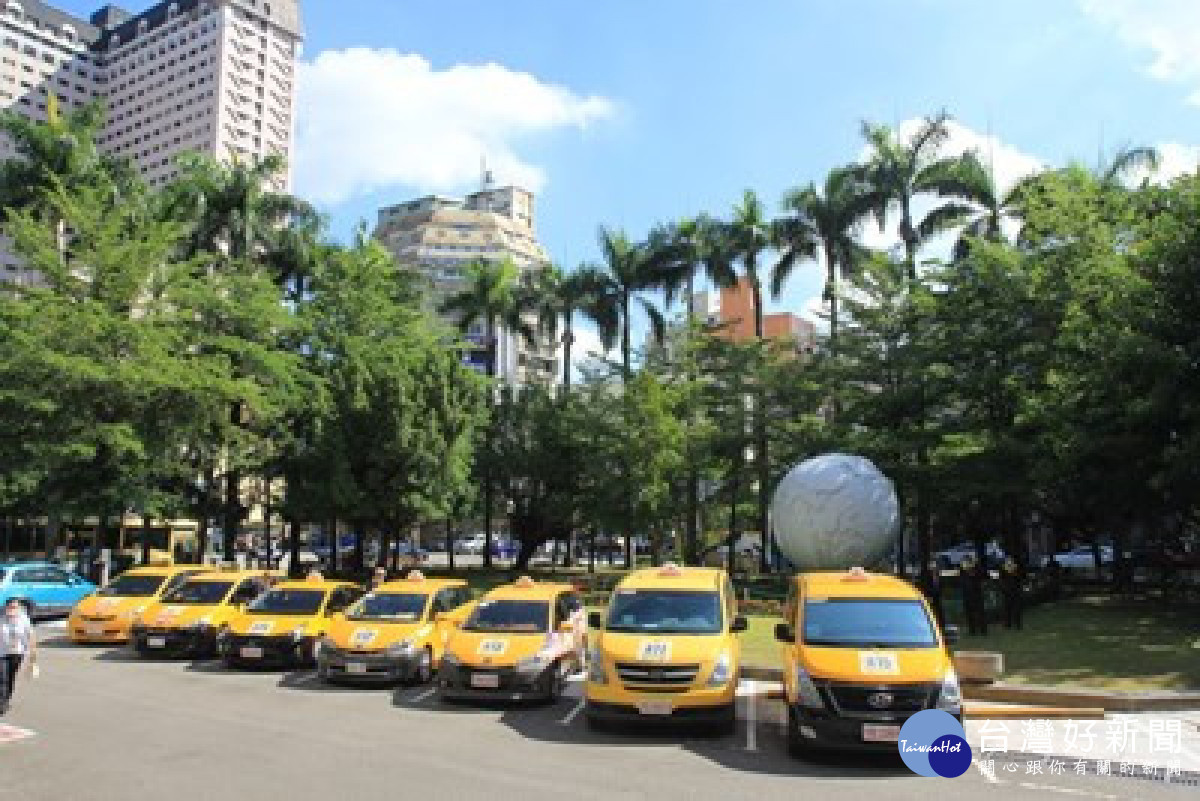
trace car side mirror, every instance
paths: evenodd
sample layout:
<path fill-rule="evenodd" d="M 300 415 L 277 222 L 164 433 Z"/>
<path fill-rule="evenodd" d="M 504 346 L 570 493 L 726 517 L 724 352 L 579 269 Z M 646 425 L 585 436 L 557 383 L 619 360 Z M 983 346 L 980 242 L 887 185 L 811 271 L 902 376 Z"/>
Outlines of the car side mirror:
<path fill-rule="evenodd" d="M 735 616 L 732 621 L 730 628 L 730 633 L 736 633 L 745 631 L 748 627 L 747 619 L 742 616 Z"/>
<path fill-rule="evenodd" d="M 790 626 L 785 623 L 778 623 L 775 627 L 775 639 L 780 642 L 787 643 L 795 643 L 795 636 Z"/>
<path fill-rule="evenodd" d="M 603 624 L 602 617 L 600 612 L 593 611 L 588 614 L 588 626 L 593 629 L 600 630 L 603 628 Z"/>
<path fill-rule="evenodd" d="M 947 645 L 953 645 L 958 643 L 960 639 L 960 631 L 958 626 L 954 625 L 946 625 L 943 630 L 943 636 L 944 640 Z"/>

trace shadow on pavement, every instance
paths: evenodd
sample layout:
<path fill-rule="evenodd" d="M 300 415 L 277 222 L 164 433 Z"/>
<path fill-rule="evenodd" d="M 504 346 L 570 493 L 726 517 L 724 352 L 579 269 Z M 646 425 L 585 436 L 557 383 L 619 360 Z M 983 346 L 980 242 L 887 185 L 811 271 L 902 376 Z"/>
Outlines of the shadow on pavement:
<path fill-rule="evenodd" d="M 843 752 L 815 753 L 794 759 L 787 752 L 785 740 L 776 727 L 761 723 L 756 725 L 752 750 L 748 747 L 751 741 L 746 721 L 739 721 L 733 735 L 710 734 L 679 724 L 658 724 L 653 726 L 622 724 L 603 731 L 593 731 L 587 723 L 581 710 L 576 713 L 580 698 L 564 700 L 555 706 L 539 709 L 508 709 L 501 716 L 500 721 L 527 739 L 560 744 L 573 744 L 591 747 L 649 747 L 684 749 L 727 768 L 752 773 L 832 780 L 852 779 L 863 780 L 878 779 L 917 778 L 904 765 L 897 754 Z"/>
<path fill-rule="evenodd" d="M 321 680 L 313 669 L 295 669 L 284 673 L 276 686 L 285 689 L 321 693 L 342 693 L 346 694 L 374 692 L 378 695 L 380 690 L 391 691 L 391 687 L 387 685 L 369 686 L 358 686 L 350 684 L 343 684 L 329 683 Z"/>

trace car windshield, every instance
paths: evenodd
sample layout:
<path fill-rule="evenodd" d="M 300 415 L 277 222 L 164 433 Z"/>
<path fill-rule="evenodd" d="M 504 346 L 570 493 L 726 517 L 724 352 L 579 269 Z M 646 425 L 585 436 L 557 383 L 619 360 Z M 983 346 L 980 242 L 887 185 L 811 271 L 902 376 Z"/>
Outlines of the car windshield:
<path fill-rule="evenodd" d="M 480 601 L 462 629 L 469 631 L 486 632 L 544 633 L 548 631 L 549 619 L 549 603 L 544 601 L 494 600 L 496 601 Z"/>
<path fill-rule="evenodd" d="M 641 632 L 665 634 L 716 634 L 722 630 L 723 622 L 720 597 L 716 591 L 668 590 L 619 590 L 613 594 L 606 630 L 618 632 Z"/>
<path fill-rule="evenodd" d="M 165 579 L 164 575 L 137 575 L 125 574 L 114 579 L 97 593 L 101 596 L 130 597 L 148 597 L 154 595 L 162 585 Z"/>
<path fill-rule="evenodd" d="M 222 602 L 232 587 L 233 582 L 213 581 L 189 581 L 164 595 L 163 602 L 170 604 L 214 605 Z"/>
<path fill-rule="evenodd" d="M 420 593 L 376 593 L 368 594 L 348 610 L 347 619 L 356 621 L 373 620 L 412 622 L 421 620 L 429 595 Z"/>
<path fill-rule="evenodd" d="M 321 590 L 307 589 L 275 589 L 266 593 L 249 605 L 247 611 L 251 613 L 266 614 L 295 615 L 312 615 L 317 613 L 325 596 L 325 592 Z"/>
<path fill-rule="evenodd" d="M 922 603 L 916 600 L 827 599 L 807 601 L 804 607 L 803 642 L 809 645 L 855 648 L 922 648 L 935 646 L 937 642 L 931 623 Z"/>

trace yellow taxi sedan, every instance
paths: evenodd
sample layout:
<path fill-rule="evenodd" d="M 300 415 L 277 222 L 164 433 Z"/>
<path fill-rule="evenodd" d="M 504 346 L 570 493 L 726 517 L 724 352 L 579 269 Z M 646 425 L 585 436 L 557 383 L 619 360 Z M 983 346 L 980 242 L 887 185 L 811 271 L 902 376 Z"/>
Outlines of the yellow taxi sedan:
<path fill-rule="evenodd" d="M 431 579 L 415 571 L 405 579 L 382 584 L 360 599 L 345 612 L 334 616 L 318 650 L 318 676 L 327 682 L 364 683 L 406 681 L 424 684 L 432 679 L 451 632 L 464 621 L 471 607 L 468 585 L 463 579 Z"/>
<path fill-rule="evenodd" d="M 102 588 L 78 602 L 68 616 L 67 627 L 68 635 L 73 642 L 84 644 L 122 644 L 128 642 L 135 617 L 150 605 L 194 575 L 204 572 L 207 568 L 194 565 L 178 566 L 150 566 L 133 568 L 117 576 Z"/>
<path fill-rule="evenodd" d="M 512 584 L 494 589 L 478 602 L 462 626 L 449 635 L 439 669 L 437 687 L 441 699 L 496 700 L 555 700 L 560 697 L 568 677 L 582 668 L 586 633 L 586 624 L 581 599 L 573 586 L 561 584 L 537 583 L 526 577 Z"/>
<path fill-rule="evenodd" d="M 321 641 L 332 623 L 332 616 L 345 610 L 363 594 L 362 588 L 347 582 L 310 578 L 306 580 L 285 581 L 275 586 L 235 616 L 218 638 L 219 653 L 228 667 L 293 667 L 314 665 Z"/>
<path fill-rule="evenodd" d="M 130 643 L 136 652 L 144 656 L 201 658 L 213 656 L 216 652 L 217 635 L 240 610 L 268 589 L 271 576 L 261 571 L 228 571 L 200 573 L 189 577 L 176 587 L 166 592 L 160 600 L 149 605 L 138 614 L 131 628 Z"/>

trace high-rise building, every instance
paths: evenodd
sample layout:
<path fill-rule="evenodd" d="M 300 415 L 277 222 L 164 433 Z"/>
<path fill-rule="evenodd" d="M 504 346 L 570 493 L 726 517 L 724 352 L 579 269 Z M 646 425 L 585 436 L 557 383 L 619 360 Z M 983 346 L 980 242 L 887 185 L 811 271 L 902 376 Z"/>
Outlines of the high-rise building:
<path fill-rule="evenodd" d="M 436 303 L 465 287 L 465 266 L 472 261 L 497 261 L 509 258 L 521 269 L 523 278 L 550 262 L 547 252 L 536 238 L 534 226 L 534 197 L 531 192 L 514 186 L 492 187 L 485 182 L 484 188 L 461 199 L 431 195 L 380 209 L 375 236 L 394 254 L 399 262 L 419 269 L 430 278 L 433 287 L 432 300 Z M 504 329 L 496 332 L 496 376 L 505 383 L 516 386 L 553 383 L 557 376 L 558 353 L 554 342 L 543 336 L 533 347 L 511 331 Z M 482 371 L 486 366 L 488 333 L 478 321 L 467 330 L 467 338 L 474 348 L 467 355 L 468 363 Z"/>
<path fill-rule="evenodd" d="M 179 173 L 175 158 L 186 150 L 206 153 L 218 159 L 250 162 L 275 152 L 291 163 L 295 112 L 295 70 L 302 34 L 297 0 L 166 0 L 137 15 L 108 4 L 84 21 L 38 0 L 0 0 L 0 106 L 36 120 L 46 120 L 48 98 L 52 93 L 65 111 L 98 99 L 106 107 L 106 125 L 97 143 L 103 152 L 130 159 L 151 186 L 166 184 Z M 21 278 L 21 266 L 0 241 L 0 280 Z M 0 140 L 0 159 L 12 157 L 12 143 Z M 279 178 L 276 190 L 290 188 L 290 173 Z"/>

